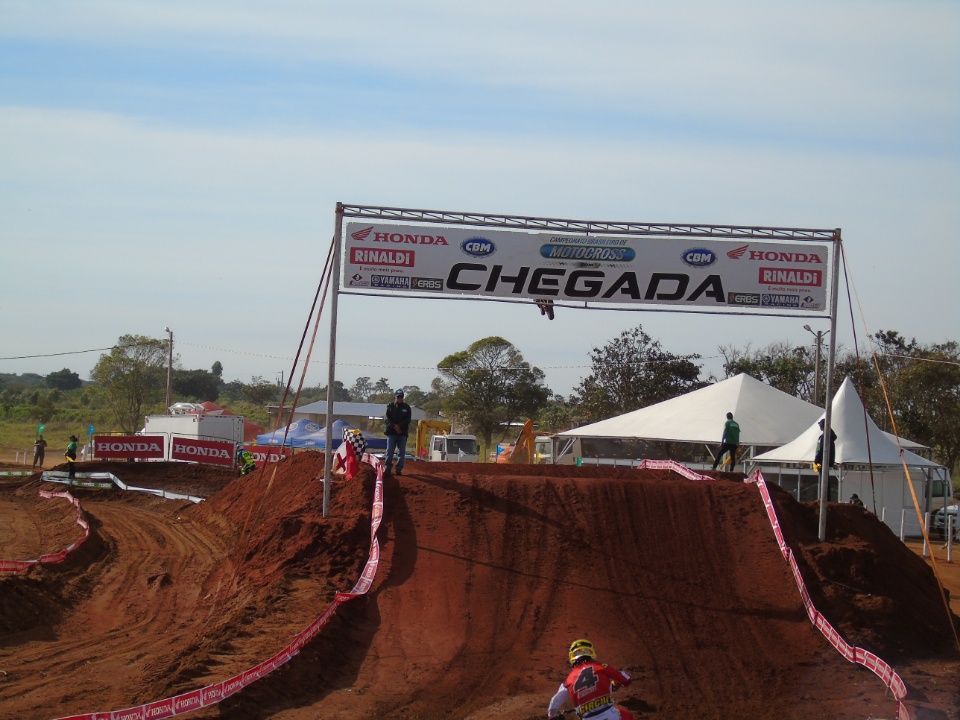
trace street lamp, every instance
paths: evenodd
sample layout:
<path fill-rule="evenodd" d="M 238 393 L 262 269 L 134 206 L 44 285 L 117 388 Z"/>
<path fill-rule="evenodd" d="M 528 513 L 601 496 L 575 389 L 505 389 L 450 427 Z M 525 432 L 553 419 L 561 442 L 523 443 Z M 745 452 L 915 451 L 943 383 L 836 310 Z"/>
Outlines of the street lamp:
<path fill-rule="evenodd" d="M 815 385 L 814 392 L 816 405 L 820 403 L 821 356 L 822 340 L 830 331 L 813 331 L 809 324 L 804 324 L 804 329 L 814 335 L 816 339 L 815 370 Z"/>
<path fill-rule="evenodd" d="M 169 336 L 168 347 L 168 365 L 167 372 L 166 395 L 166 414 L 170 414 L 171 400 L 172 365 L 173 355 L 173 335 L 172 331 L 169 327 L 165 327 L 165 332 L 167 332 Z"/>

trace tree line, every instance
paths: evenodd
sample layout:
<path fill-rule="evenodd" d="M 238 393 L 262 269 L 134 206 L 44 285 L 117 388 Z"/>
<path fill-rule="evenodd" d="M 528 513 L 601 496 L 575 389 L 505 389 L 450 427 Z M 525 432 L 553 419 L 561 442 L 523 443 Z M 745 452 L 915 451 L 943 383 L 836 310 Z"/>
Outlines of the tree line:
<path fill-rule="evenodd" d="M 545 383 L 545 372 L 527 363 L 519 349 L 502 337 L 486 337 L 440 360 L 431 387 L 405 386 L 406 402 L 452 421 L 459 429 L 476 434 L 486 449 L 503 440 L 516 424 L 533 417 L 542 431 L 558 432 L 667 400 L 743 372 L 787 393 L 823 407 L 827 362 L 821 361 L 821 382 L 817 383 L 815 349 L 782 342 L 759 348 L 720 347 L 725 378 L 704 375 L 700 354 L 682 355 L 670 352 L 638 325 L 590 352 L 590 370 L 567 397 L 553 392 Z M 875 351 L 866 356 L 840 349 L 831 385 L 835 391 L 847 375 L 852 378 L 871 417 L 883 429 L 932 447 L 939 462 L 956 471 L 960 455 L 960 347 L 956 341 L 926 345 L 894 331 L 880 331 L 870 339 Z M 87 382 L 67 368 L 48 375 L 0 376 L 0 411 L 5 419 L 43 424 L 55 420 L 88 422 L 130 433 L 142 427 L 144 415 L 164 413 L 169 348 L 166 340 L 126 334 L 97 362 Z M 223 381 L 223 365 L 218 361 L 208 370 L 183 368 L 175 357 L 171 379 L 173 400 L 190 402 L 213 401 L 256 422 L 267 423 L 267 405 L 281 402 L 285 387 L 255 375 L 248 383 Z M 334 382 L 334 400 L 388 404 L 395 388 L 388 378 L 358 377 L 349 388 L 340 381 Z M 299 389 L 298 406 L 327 398 L 325 385 Z"/>

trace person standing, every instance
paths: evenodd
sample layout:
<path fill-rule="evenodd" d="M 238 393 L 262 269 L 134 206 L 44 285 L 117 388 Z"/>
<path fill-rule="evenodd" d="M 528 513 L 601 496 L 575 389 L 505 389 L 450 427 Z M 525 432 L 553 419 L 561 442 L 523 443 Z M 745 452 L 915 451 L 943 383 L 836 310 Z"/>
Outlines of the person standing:
<path fill-rule="evenodd" d="M 45 453 L 45 449 L 47 445 L 47 441 L 43 437 L 42 433 L 39 433 L 34 445 L 33 468 L 43 467 Z"/>
<path fill-rule="evenodd" d="M 821 432 L 817 442 L 814 461 L 814 469 L 819 472 L 823 464 L 824 444 L 824 436 L 825 420 L 821 419 L 818 424 Z M 830 467 L 836 467 L 837 463 L 836 452 L 836 444 L 837 436 L 831 427 L 829 450 Z"/>
<path fill-rule="evenodd" d="M 731 471 L 736 470 L 737 457 L 739 444 L 740 430 L 739 424 L 733 418 L 733 414 L 729 412 L 727 413 L 721 440 L 721 444 L 713 463 L 712 470 L 716 470 L 724 454 L 727 453 L 730 459 Z"/>
<path fill-rule="evenodd" d="M 549 718 L 561 717 L 560 710 L 566 701 L 571 702 L 578 717 L 596 720 L 634 720 L 632 713 L 614 705 L 613 692 L 616 688 L 628 686 L 633 680 L 629 675 L 599 662 L 593 645 L 589 640 L 581 639 L 573 642 L 568 652 L 568 658 L 572 669 L 550 701 L 547 712 Z"/>
<path fill-rule="evenodd" d="M 70 441 L 64 454 L 67 459 L 68 467 L 68 476 L 71 481 L 75 479 L 75 474 L 76 470 L 75 466 L 76 462 L 78 445 L 78 438 L 74 435 L 70 435 Z"/>
<path fill-rule="evenodd" d="M 410 406 L 404 402 L 404 392 L 401 388 L 395 392 L 395 400 L 387 406 L 384 417 L 384 431 L 387 437 L 387 449 L 385 457 L 385 474 L 391 474 L 393 459 L 395 452 L 399 455 L 396 467 L 396 475 L 402 475 L 405 461 L 405 452 L 409 428 L 412 416 L 412 411 Z"/>

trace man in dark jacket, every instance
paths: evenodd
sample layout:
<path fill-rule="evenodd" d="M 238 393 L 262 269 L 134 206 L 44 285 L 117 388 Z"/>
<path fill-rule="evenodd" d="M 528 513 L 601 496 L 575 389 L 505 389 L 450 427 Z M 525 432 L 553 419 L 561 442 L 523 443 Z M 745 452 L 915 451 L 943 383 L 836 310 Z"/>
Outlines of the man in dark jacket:
<path fill-rule="evenodd" d="M 814 461 L 815 468 L 818 472 L 823 463 L 824 447 L 824 436 L 825 422 L 822 418 L 818 423 L 821 433 L 817 442 Z M 831 427 L 829 447 L 829 461 L 830 467 L 837 467 L 836 446 L 837 435 Z"/>
<path fill-rule="evenodd" d="M 384 431 L 387 437 L 387 449 L 385 459 L 385 473 L 389 475 L 392 471 L 393 458 L 395 451 L 399 455 L 396 467 L 396 474 L 401 476 L 404 467 L 407 438 L 412 415 L 411 407 L 404 402 L 404 392 L 401 388 L 395 392 L 395 401 L 387 406 L 384 417 Z"/>

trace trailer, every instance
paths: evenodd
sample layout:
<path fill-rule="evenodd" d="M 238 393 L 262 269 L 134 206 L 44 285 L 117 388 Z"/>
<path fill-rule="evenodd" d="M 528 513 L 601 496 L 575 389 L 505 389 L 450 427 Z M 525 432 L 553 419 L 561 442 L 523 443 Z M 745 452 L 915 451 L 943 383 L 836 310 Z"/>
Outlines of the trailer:
<path fill-rule="evenodd" d="M 176 452 L 175 440 L 179 438 L 189 440 L 189 458 L 198 462 L 211 462 L 222 465 L 234 465 L 237 447 L 243 446 L 244 430 L 244 417 L 237 415 L 214 415 L 181 414 L 177 415 L 153 415 L 145 417 L 144 435 L 163 436 L 164 450 L 164 460 L 184 460 L 183 452 Z"/>

